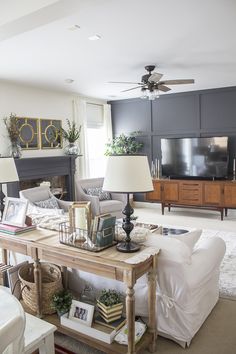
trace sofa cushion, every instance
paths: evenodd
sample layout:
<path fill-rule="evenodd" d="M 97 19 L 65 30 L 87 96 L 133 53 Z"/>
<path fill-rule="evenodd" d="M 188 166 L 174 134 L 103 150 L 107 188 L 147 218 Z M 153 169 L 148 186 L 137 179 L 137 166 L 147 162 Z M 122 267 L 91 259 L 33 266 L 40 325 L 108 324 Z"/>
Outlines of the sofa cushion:
<path fill-rule="evenodd" d="M 122 210 L 123 205 L 121 201 L 115 200 L 105 200 L 100 202 L 100 210 L 102 214 L 105 213 L 109 213 L 116 212 Z"/>
<path fill-rule="evenodd" d="M 188 246 L 183 242 L 175 238 L 156 234 L 149 232 L 149 234 L 146 242 L 145 243 L 146 246 L 151 246 L 159 248 L 161 250 L 158 257 L 160 259 L 167 259 L 177 263 L 184 263 L 191 264 L 191 258 L 192 252 Z"/>
<path fill-rule="evenodd" d="M 60 209 L 60 208 L 58 204 L 57 199 L 55 197 L 51 197 L 45 200 L 38 201 L 36 202 L 35 200 L 34 204 L 39 207 L 41 208 L 54 209 Z"/>
<path fill-rule="evenodd" d="M 111 194 L 108 192 L 102 190 L 102 187 L 87 187 L 89 188 L 85 189 L 85 193 L 89 195 L 96 196 L 98 196 L 100 201 L 106 200 L 110 200 L 111 198 Z"/>
<path fill-rule="evenodd" d="M 189 248 L 192 254 L 192 252 L 196 243 L 199 239 L 202 233 L 202 230 L 198 229 L 196 229 L 180 235 L 174 235 L 170 237 L 173 238 L 180 240 L 180 241 L 185 243 Z"/>

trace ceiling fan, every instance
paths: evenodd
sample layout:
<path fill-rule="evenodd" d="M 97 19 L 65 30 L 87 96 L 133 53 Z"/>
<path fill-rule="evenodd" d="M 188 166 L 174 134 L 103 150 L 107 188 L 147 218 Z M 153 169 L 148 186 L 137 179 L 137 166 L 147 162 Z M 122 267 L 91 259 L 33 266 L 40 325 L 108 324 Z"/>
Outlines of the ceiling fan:
<path fill-rule="evenodd" d="M 158 97 L 159 97 L 159 91 L 167 92 L 171 90 L 172 89 L 165 85 L 191 84 L 194 83 L 194 79 L 187 79 L 165 80 L 161 80 L 163 74 L 156 72 L 154 72 L 155 66 L 156 65 L 149 65 L 145 66 L 146 71 L 147 69 L 148 74 L 144 74 L 141 78 L 141 82 L 108 82 L 111 83 L 134 84 L 139 85 L 129 89 L 123 90 L 120 92 L 125 92 L 133 90 L 140 88 L 142 92 L 142 94 L 141 98 L 145 98 L 154 99 Z"/>

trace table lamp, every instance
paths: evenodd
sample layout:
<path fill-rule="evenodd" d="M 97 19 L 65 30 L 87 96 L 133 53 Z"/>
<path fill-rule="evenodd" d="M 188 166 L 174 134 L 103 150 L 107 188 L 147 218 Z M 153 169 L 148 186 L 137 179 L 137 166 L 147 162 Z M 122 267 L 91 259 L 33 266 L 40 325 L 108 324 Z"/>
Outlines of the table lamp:
<path fill-rule="evenodd" d="M 5 196 L 2 190 L 2 184 L 7 184 L 7 183 L 19 181 L 19 179 L 15 163 L 14 158 L 10 157 L 1 157 L 0 160 L 0 211 L 1 215 L 4 209 L 4 205 L 3 201 L 5 197 Z"/>
<path fill-rule="evenodd" d="M 117 250 L 123 252 L 134 252 L 139 250 L 140 246 L 137 244 L 131 241 L 130 234 L 133 229 L 134 225 L 131 223 L 130 218 L 133 213 L 133 209 L 130 204 L 129 199 L 130 193 L 139 193 L 151 191 L 153 190 L 153 185 L 148 162 L 147 156 L 139 155 L 113 155 L 108 158 L 106 173 L 104 179 L 103 190 L 105 191 L 117 193 L 123 193 L 127 194 L 127 204 L 122 212 L 125 216 L 123 219 L 122 227 L 126 234 L 125 240 L 117 245 Z"/>

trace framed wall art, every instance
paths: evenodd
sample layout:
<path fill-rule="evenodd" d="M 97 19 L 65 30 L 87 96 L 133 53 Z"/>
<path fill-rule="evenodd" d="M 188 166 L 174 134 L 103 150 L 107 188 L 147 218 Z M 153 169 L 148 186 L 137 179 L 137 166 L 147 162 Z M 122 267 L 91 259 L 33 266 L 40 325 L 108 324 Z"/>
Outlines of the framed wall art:
<path fill-rule="evenodd" d="M 17 122 L 19 133 L 19 139 L 20 145 L 22 149 L 39 149 L 39 119 L 37 118 L 17 117 Z"/>
<path fill-rule="evenodd" d="M 62 148 L 62 143 L 61 128 L 62 124 L 61 120 L 47 119 L 40 119 L 40 143 L 41 149 L 60 148 Z"/>

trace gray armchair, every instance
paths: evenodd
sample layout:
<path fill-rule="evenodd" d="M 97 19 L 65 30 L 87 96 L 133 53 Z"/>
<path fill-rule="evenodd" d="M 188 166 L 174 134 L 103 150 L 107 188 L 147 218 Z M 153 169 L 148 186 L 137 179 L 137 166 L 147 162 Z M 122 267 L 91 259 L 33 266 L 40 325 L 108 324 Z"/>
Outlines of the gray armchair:
<path fill-rule="evenodd" d="M 62 213 L 67 212 L 72 202 L 60 200 L 55 197 L 51 192 L 49 187 L 47 186 L 38 186 L 40 187 L 36 187 L 24 190 L 21 190 L 19 194 L 21 199 L 26 199 L 28 202 L 28 209 L 27 214 L 37 213 L 50 214 L 58 214 Z M 52 200 L 53 204 L 52 202 L 50 207 L 46 207 L 47 203 L 48 200 Z M 45 207 L 41 207 L 36 204 L 41 204 L 38 202 L 45 202 Z"/>
<path fill-rule="evenodd" d="M 127 198 L 125 194 L 111 193 L 110 194 L 111 199 L 103 200 L 99 200 L 99 197 L 95 195 L 90 195 L 85 192 L 90 188 L 98 188 L 103 186 L 103 182 L 104 178 L 92 178 L 88 179 L 80 179 L 76 181 L 76 201 L 91 201 L 91 208 L 93 217 L 100 214 L 108 213 L 119 218 L 123 217 L 122 211 L 126 204 Z"/>

